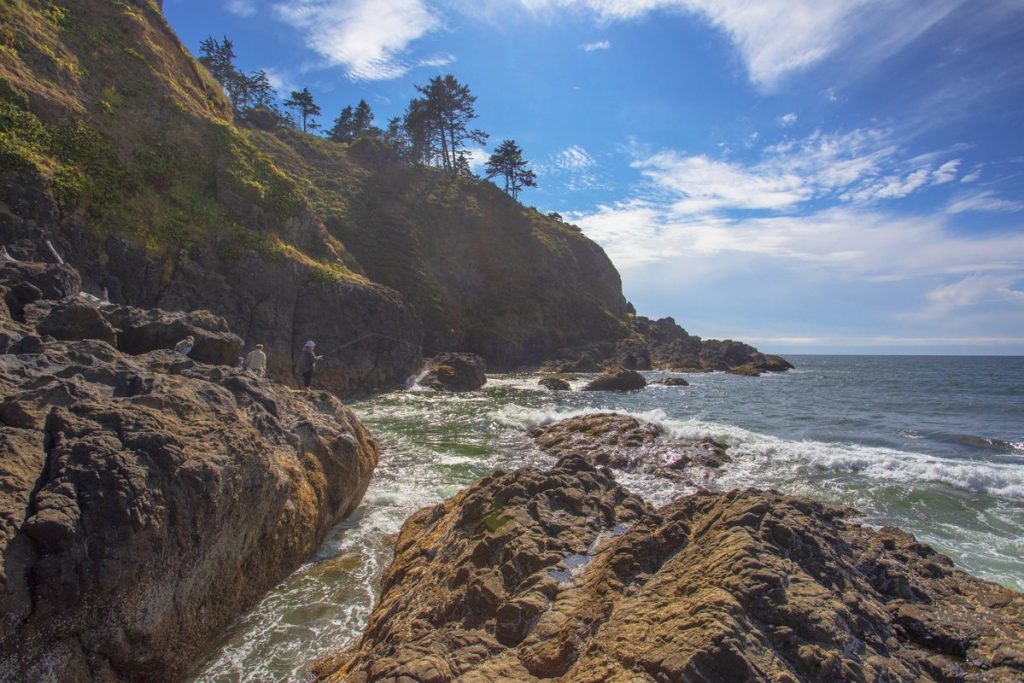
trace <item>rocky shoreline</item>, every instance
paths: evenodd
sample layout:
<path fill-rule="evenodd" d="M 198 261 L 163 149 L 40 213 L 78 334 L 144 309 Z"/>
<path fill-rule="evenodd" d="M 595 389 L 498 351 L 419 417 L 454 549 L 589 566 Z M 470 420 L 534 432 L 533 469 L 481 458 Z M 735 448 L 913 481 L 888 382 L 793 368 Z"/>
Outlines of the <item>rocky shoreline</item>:
<path fill-rule="evenodd" d="M 447 501 L 414 514 L 403 526 L 380 596 L 361 639 L 350 648 L 319 660 L 313 670 L 318 680 L 333 681 L 826 681 L 849 680 L 1013 681 L 1024 675 L 1024 595 L 956 570 L 949 559 L 895 528 L 871 529 L 855 523 L 856 512 L 766 490 L 699 491 L 656 510 L 618 484 L 610 468 L 651 467 L 667 452 L 696 449 L 727 456 L 722 446 L 666 440 L 657 428 L 624 415 L 587 415 L 533 431 L 541 447 L 562 458 L 548 471 L 531 468 L 488 475 Z M 673 470 L 685 473 L 709 464 L 681 456 Z"/>
<path fill-rule="evenodd" d="M 208 365 L 167 350 L 164 343 L 185 329 L 196 332 L 198 355 L 234 358 L 241 343 L 219 318 L 203 313 L 183 314 L 81 304 L 76 273 L 65 266 L 2 263 L 0 271 L 0 451 L 0 680 L 174 680 L 190 668 L 219 632 L 315 551 L 331 528 L 355 509 L 365 492 L 378 458 L 379 446 L 349 409 L 328 393 L 299 394 L 278 383 L 218 365 Z"/>

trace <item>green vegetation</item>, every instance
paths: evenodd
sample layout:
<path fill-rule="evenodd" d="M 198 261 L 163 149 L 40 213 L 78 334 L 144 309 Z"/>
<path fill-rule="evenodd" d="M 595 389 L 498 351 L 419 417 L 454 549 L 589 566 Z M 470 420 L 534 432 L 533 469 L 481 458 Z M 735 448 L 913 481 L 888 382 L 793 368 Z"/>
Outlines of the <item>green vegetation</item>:
<path fill-rule="evenodd" d="M 528 162 L 522 157 L 522 151 L 514 140 L 504 140 L 489 158 L 486 167 L 487 179 L 499 176 L 504 179 L 504 191 L 514 199 L 518 197 L 519 192 L 525 187 L 536 187 L 536 177 L 534 172 L 527 168 Z"/>

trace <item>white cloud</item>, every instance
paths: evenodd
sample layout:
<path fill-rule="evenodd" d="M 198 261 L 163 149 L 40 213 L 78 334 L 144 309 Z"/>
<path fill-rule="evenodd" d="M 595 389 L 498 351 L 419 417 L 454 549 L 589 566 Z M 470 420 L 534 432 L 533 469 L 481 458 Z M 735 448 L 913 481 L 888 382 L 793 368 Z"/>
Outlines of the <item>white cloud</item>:
<path fill-rule="evenodd" d="M 486 150 L 481 147 L 471 147 L 466 149 L 470 167 L 474 173 L 480 173 L 486 165 L 490 155 Z"/>
<path fill-rule="evenodd" d="M 778 124 L 783 127 L 789 127 L 795 124 L 798 119 L 797 114 L 790 112 L 778 118 L 777 121 Z"/>
<path fill-rule="evenodd" d="M 457 61 L 455 56 L 449 53 L 444 54 L 440 54 L 421 60 L 417 63 L 417 66 L 425 67 L 438 68 L 449 65 Z"/>
<path fill-rule="evenodd" d="M 965 184 L 972 183 L 980 179 L 982 172 L 980 168 L 978 168 L 966 174 L 960 179 L 960 183 Z"/>
<path fill-rule="evenodd" d="M 581 47 L 584 51 L 589 52 L 601 50 L 607 50 L 611 48 L 611 42 L 607 40 L 602 40 L 600 41 L 592 42 L 583 44 Z"/>
<path fill-rule="evenodd" d="M 226 9 L 230 12 L 238 16 L 245 17 L 253 16 L 256 12 L 256 6 L 254 0 L 229 0 L 226 4 Z"/>
<path fill-rule="evenodd" d="M 591 12 L 603 21 L 624 21 L 636 19 L 657 11 L 686 11 L 699 14 L 727 34 L 744 59 L 752 81 L 766 88 L 773 88 L 783 77 L 806 68 L 847 47 L 856 47 L 860 63 L 872 63 L 903 49 L 966 0 L 933 0 L 927 3 L 905 3 L 888 0 L 763 0 L 754 3 L 747 0 L 520 0 L 520 5 L 534 12 L 550 12 L 556 9 L 573 9 Z"/>
<path fill-rule="evenodd" d="M 330 64 L 344 66 L 349 77 L 358 80 L 384 80 L 402 76 L 410 68 L 404 54 L 411 43 L 440 26 L 440 20 L 426 5 L 423 0 L 307 0 L 300 3 L 279 3 L 274 6 L 276 14 L 283 20 L 306 33 L 308 46 L 326 58 Z"/>
<path fill-rule="evenodd" d="M 583 148 L 577 145 L 573 145 L 557 153 L 554 157 L 553 162 L 556 167 L 565 170 L 581 170 L 594 166 L 596 163 L 592 156 Z"/>
<path fill-rule="evenodd" d="M 890 130 L 860 129 L 844 134 L 814 133 L 802 139 L 788 141 L 766 148 L 760 161 L 749 163 L 716 160 L 704 155 L 688 156 L 669 150 L 639 158 L 632 163 L 650 182 L 651 188 L 670 195 L 673 212 L 680 215 L 698 215 L 733 210 L 755 210 L 782 211 L 795 210 L 811 200 L 829 198 L 856 205 L 904 197 L 925 187 L 947 183 L 954 179 L 961 162 L 957 159 L 943 161 L 941 152 L 905 159 Z"/>
<path fill-rule="evenodd" d="M 981 305 L 1007 304 L 1024 307 L 1024 291 L 1011 289 L 1015 282 L 1020 279 L 1020 272 L 1010 274 L 974 274 L 966 276 L 952 283 L 934 289 L 927 294 L 929 305 L 923 310 L 907 317 L 918 318 L 934 318 L 943 317 L 955 312 Z"/>
<path fill-rule="evenodd" d="M 1008 200 L 998 197 L 994 191 L 985 191 L 970 195 L 963 195 L 953 199 L 945 210 L 950 214 L 958 214 L 968 212 L 1015 212 L 1024 210 L 1024 202 L 1015 200 Z"/>

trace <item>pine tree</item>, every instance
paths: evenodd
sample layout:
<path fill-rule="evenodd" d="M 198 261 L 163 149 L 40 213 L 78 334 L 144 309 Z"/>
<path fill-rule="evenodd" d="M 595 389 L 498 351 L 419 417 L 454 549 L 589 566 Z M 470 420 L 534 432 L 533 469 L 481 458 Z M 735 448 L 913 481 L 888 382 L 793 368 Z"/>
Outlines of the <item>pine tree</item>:
<path fill-rule="evenodd" d="M 296 110 L 301 120 L 303 132 L 307 132 L 309 128 L 309 122 L 310 118 L 321 115 L 321 111 L 318 105 L 315 104 L 313 97 L 307 87 L 300 91 L 292 91 L 289 99 L 283 103 L 285 107 L 292 108 Z M 314 127 L 320 127 L 314 121 L 313 123 Z"/>
<path fill-rule="evenodd" d="M 354 138 L 353 131 L 353 110 L 351 106 L 347 106 L 341 110 L 332 127 L 328 132 L 328 137 L 335 142 L 349 142 Z"/>
<path fill-rule="evenodd" d="M 443 77 L 435 77 L 425 86 L 415 86 L 424 97 L 411 101 L 406 113 L 405 126 L 414 150 L 414 158 L 424 163 L 432 163 L 454 174 L 460 173 L 460 154 L 466 151 L 465 147 L 467 140 L 483 145 L 488 135 L 479 129 L 468 129 L 469 122 L 476 118 L 475 107 L 476 97 L 471 94 L 468 87 L 459 83 L 455 77 L 449 74 Z"/>
<path fill-rule="evenodd" d="M 504 177 L 504 189 L 513 199 L 517 199 L 519 192 L 525 187 L 536 187 L 536 174 L 531 170 L 527 169 L 528 162 L 522 157 L 522 151 L 514 140 L 504 140 L 488 159 L 485 170 L 488 179 L 498 176 Z"/>
<path fill-rule="evenodd" d="M 362 135 L 369 134 L 373 128 L 372 124 L 374 115 L 370 107 L 366 101 L 361 99 L 355 109 L 353 115 L 353 125 L 354 137 L 358 137 Z"/>

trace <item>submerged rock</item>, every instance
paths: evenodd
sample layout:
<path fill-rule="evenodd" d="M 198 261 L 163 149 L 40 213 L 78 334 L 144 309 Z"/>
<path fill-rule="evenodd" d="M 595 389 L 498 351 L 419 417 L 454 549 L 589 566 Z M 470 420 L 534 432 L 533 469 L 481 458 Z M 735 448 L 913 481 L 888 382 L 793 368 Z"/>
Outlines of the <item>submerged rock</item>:
<path fill-rule="evenodd" d="M 755 377 L 760 376 L 761 372 L 758 368 L 748 364 L 730 368 L 726 370 L 727 373 L 735 375 Z"/>
<path fill-rule="evenodd" d="M 320 661 L 314 669 L 321 680 L 344 681 L 660 681 L 1019 680 L 1024 674 L 1024 596 L 954 569 L 950 561 L 897 529 L 868 529 L 846 520 L 844 512 L 809 500 L 753 490 L 694 494 L 655 511 L 578 457 L 568 456 L 547 472 L 527 469 L 485 477 L 447 502 L 414 514 L 405 524 L 366 630 L 356 646 Z"/>
<path fill-rule="evenodd" d="M 426 375 L 418 382 L 423 386 L 437 390 L 458 392 L 465 391 L 471 391 L 481 388 L 486 382 L 486 363 L 483 358 L 470 353 L 446 352 L 433 357 L 429 362 L 429 368 Z"/>
<path fill-rule="evenodd" d="M 628 391 L 642 389 L 648 384 L 642 374 L 633 370 L 622 368 L 618 368 L 609 371 L 589 383 L 584 387 L 583 391 Z"/>
<path fill-rule="evenodd" d="M 17 340 L 18 354 L 0 354 L 0 680 L 174 680 L 182 678 L 223 628 L 312 553 L 332 526 L 357 507 L 378 459 L 378 446 L 349 409 L 327 393 L 297 394 L 281 385 L 162 350 L 130 356 L 96 339 L 56 340 L 35 334 L 30 322 L 14 322 L 5 302 L 1 337 Z M 37 300 L 47 326 L 57 310 L 65 332 L 93 336 L 88 325 L 75 325 L 81 303 L 62 303 L 48 308 Z M 105 318 L 83 314 L 90 325 Z"/>
<path fill-rule="evenodd" d="M 653 381 L 652 384 L 657 384 L 667 386 L 689 386 L 689 382 L 685 379 L 680 377 L 669 377 Z"/>

